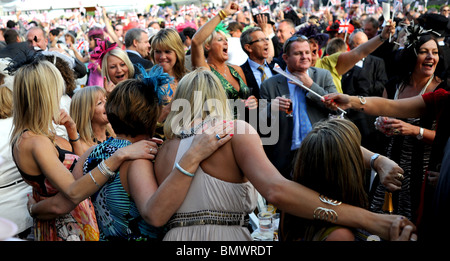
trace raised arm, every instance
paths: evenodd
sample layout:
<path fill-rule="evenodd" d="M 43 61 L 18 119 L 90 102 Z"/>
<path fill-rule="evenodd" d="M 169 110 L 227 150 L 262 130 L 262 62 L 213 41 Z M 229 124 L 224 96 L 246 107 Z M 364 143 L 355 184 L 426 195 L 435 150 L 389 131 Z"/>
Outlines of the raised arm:
<path fill-rule="evenodd" d="M 224 9 L 220 10 L 218 14 L 201 27 L 195 34 L 192 39 L 191 46 L 191 56 L 192 66 L 194 69 L 198 67 L 204 67 L 209 69 L 204 53 L 203 49 L 203 45 L 208 36 L 212 34 L 216 27 L 222 20 L 221 16 L 222 14 L 223 19 L 226 17 L 235 13 L 239 10 L 239 5 L 233 2 L 229 2 Z"/>
<path fill-rule="evenodd" d="M 105 27 L 107 31 L 107 32 L 111 37 L 112 42 L 116 42 L 119 48 L 122 48 L 123 44 L 119 39 L 115 32 L 113 26 L 112 28 L 111 22 L 107 14 L 105 7 L 102 7 L 102 17 L 105 23 Z"/>
<path fill-rule="evenodd" d="M 366 42 L 351 50 L 347 52 L 343 52 L 339 55 L 338 60 L 336 65 L 336 69 L 339 75 L 343 75 L 354 66 L 357 62 L 366 57 L 384 43 L 385 40 L 389 39 L 389 35 L 395 33 L 395 22 L 390 20 L 383 29 L 382 33 L 372 38 Z"/>
<path fill-rule="evenodd" d="M 271 38 L 270 36 L 274 34 L 273 28 L 271 24 L 267 22 L 269 21 L 268 20 L 267 16 L 259 14 L 256 16 L 257 20 L 257 24 L 262 30 L 266 37 L 268 37 L 269 38 L 268 44 L 269 42 L 268 57 L 266 60 L 268 64 L 269 63 L 270 64 L 273 59 L 275 55 L 275 52 L 273 43 L 270 39 Z"/>

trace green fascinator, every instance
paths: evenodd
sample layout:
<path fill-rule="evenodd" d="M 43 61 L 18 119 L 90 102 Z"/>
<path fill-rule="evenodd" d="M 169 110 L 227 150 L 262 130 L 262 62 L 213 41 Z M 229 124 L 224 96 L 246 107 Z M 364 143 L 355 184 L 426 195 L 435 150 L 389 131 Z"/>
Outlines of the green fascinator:
<path fill-rule="evenodd" d="M 228 37 L 230 37 L 229 31 L 228 31 L 226 26 L 224 22 L 221 21 L 216 27 L 215 30 L 217 32 L 221 31 L 223 33 Z"/>

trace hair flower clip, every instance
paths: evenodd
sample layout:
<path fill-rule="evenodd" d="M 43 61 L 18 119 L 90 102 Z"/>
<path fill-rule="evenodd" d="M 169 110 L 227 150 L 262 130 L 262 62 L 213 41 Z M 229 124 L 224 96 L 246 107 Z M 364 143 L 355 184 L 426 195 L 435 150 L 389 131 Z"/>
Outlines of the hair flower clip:
<path fill-rule="evenodd" d="M 139 69 L 140 73 L 137 77 L 139 79 L 147 86 L 153 84 L 155 91 L 158 97 L 159 103 L 163 103 L 164 97 L 172 96 L 173 91 L 170 87 L 169 83 L 173 81 L 173 77 L 169 76 L 169 74 L 164 72 L 162 67 L 159 65 L 155 65 L 147 72 L 144 67 L 140 64 L 136 64 L 137 68 Z"/>
<path fill-rule="evenodd" d="M 101 68 L 101 66 L 103 57 L 110 51 L 117 47 L 117 43 L 111 43 L 107 40 L 103 41 L 101 39 L 97 38 L 96 39 L 97 45 L 91 53 L 90 51 L 90 55 L 94 62 L 94 63 L 89 65 L 88 68 L 91 69 L 95 68 L 95 66 L 100 65 Z"/>

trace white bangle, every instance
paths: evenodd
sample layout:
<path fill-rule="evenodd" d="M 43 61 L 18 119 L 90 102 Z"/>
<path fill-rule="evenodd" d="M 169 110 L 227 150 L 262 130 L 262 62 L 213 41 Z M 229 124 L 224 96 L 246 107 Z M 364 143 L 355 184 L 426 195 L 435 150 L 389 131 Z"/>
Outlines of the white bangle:
<path fill-rule="evenodd" d="M 194 177 L 194 174 L 191 173 L 183 169 L 179 164 L 180 163 L 176 163 L 176 168 L 182 173 L 190 177 Z"/>
<path fill-rule="evenodd" d="M 366 103 L 366 99 L 362 96 L 358 96 L 359 102 L 360 100 L 361 105 L 365 105 Z"/>
<path fill-rule="evenodd" d="M 421 127 L 419 131 L 419 134 L 415 137 L 419 140 L 422 140 L 423 138 L 424 132 L 424 128 Z"/>

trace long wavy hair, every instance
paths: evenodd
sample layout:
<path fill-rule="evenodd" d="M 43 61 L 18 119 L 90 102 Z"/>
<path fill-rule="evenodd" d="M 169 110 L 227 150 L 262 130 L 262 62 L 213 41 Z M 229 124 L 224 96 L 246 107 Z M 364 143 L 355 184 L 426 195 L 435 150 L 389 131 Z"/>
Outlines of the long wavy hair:
<path fill-rule="evenodd" d="M 62 96 L 65 92 L 65 84 L 62 76 L 58 69 L 51 62 L 39 59 L 31 63 L 24 65 L 17 70 L 14 81 L 13 102 L 13 123 L 14 127 L 11 136 L 11 143 L 14 143 L 20 136 L 23 130 L 27 129 L 36 134 L 46 136 L 54 141 L 56 134 L 55 130 L 53 126 L 53 121 L 58 124 L 60 116 L 60 108 L 59 104 Z"/>
<path fill-rule="evenodd" d="M 314 125 L 313 129 L 302 142 L 297 155 L 293 171 L 293 181 L 301 184 L 324 195 L 329 198 L 340 201 L 344 203 L 363 208 L 368 208 L 368 199 L 364 185 L 364 178 L 365 168 L 363 162 L 363 157 L 360 146 L 361 144 L 361 135 L 355 124 L 348 120 L 342 119 L 330 119 L 319 122 Z M 283 236 L 287 241 L 302 239 L 311 240 L 317 231 L 321 228 L 335 225 L 322 221 L 312 221 L 293 216 L 289 214 L 284 214 L 283 231 Z"/>
<path fill-rule="evenodd" d="M 87 86 L 77 91 L 73 96 L 70 106 L 70 115 L 76 124 L 78 132 L 82 141 L 90 145 L 95 145 L 94 141 L 95 137 L 94 132 L 92 128 L 92 119 L 94 115 L 96 103 L 99 97 L 106 96 L 106 91 L 103 87 L 97 86 Z M 109 129 L 108 132 L 113 133 L 111 129 Z"/>

